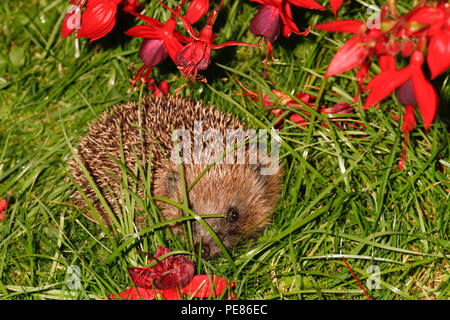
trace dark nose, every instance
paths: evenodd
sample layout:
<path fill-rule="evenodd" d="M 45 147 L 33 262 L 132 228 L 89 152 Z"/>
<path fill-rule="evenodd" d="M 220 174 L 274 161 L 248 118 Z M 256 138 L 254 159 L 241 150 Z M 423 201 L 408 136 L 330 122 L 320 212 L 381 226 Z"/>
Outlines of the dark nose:
<path fill-rule="evenodd" d="M 201 254 L 202 258 L 206 258 L 209 257 L 210 253 L 210 246 L 208 244 L 204 243 L 203 243 L 201 247 Z M 195 247 L 196 253 L 199 252 L 199 244 L 196 244 Z"/>

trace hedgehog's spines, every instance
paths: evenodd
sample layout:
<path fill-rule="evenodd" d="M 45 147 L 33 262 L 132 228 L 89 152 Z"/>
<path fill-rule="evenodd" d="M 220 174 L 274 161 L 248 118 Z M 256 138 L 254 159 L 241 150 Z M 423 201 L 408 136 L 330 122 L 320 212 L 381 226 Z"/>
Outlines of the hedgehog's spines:
<path fill-rule="evenodd" d="M 120 186 L 123 170 L 110 157 L 120 160 L 122 151 L 120 143 L 121 139 L 126 166 L 132 173 L 143 159 L 146 168 L 151 167 L 151 177 L 150 186 L 152 194 L 161 197 L 171 198 L 173 190 L 169 190 L 166 181 L 168 172 L 177 171 L 179 167 L 171 163 L 169 158 L 173 147 L 172 129 L 185 129 L 194 134 L 195 121 L 201 121 L 202 130 L 217 129 L 225 136 L 227 129 L 247 131 L 246 127 L 235 117 L 225 114 L 217 109 L 191 100 L 184 100 L 178 97 L 166 97 L 154 98 L 150 97 L 138 102 L 129 102 L 104 112 L 99 118 L 88 126 L 86 136 L 80 140 L 77 154 L 110 207 L 117 216 L 121 212 L 116 209 L 116 203 L 121 206 L 122 195 Z M 240 206 L 241 212 L 247 212 L 233 230 L 243 230 L 251 227 L 256 231 L 261 229 L 266 222 L 255 227 L 266 216 L 274 209 L 279 196 L 281 169 L 274 176 L 262 177 L 254 164 L 223 164 L 213 165 L 197 182 L 189 192 L 189 201 L 200 214 L 211 214 L 217 211 L 226 212 L 228 206 Z M 76 161 L 70 161 L 71 174 L 100 214 L 105 224 L 111 225 L 109 216 L 96 198 L 96 194 Z M 183 164 L 187 186 L 191 185 L 208 164 Z M 178 214 L 178 209 L 163 202 L 157 203 L 166 219 L 175 218 Z M 215 231 L 231 239 L 223 239 L 226 246 L 232 246 L 231 240 L 236 238 L 231 229 Z M 80 205 L 85 202 L 77 190 L 73 195 L 76 204 Z M 212 224 L 219 228 L 232 228 L 219 219 Z M 139 186 L 136 193 L 140 197 L 144 197 L 145 191 Z M 137 219 L 138 226 L 144 223 L 145 218 Z M 151 152 L 151 166 L 146 165 Z M 142 132 L 139 127 L 139 118 L 141 122 Z M 88 217 L 93 218 L 92 214 L 87 213 Z M 248 160 L 248 153 L 254 150 L 245 152 Z"/>

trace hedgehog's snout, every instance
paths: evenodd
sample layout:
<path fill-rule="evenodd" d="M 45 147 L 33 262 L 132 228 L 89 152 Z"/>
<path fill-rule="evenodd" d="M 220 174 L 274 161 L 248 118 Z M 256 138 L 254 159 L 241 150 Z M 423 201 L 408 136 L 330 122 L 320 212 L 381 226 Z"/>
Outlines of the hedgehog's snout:
<path fill-rule="evenodd" d="M 200 222 L 196 221 L 192 223 L 192 229 L 194 244 L 195 254 L 201 254 L 202 258 L 211 258 L 220 254 L 221 251 L 209 232 Z M 218 235 L 221 240 L 223 240 L 223 235 L 218 226 L 220 222 L 221 218 L 209 218 L 204 220 L 214 231 Z"/>
<path fill-rule="evenodd" d="M 209 244 L 205 243 L 202 243 L 201 250 L 201 254 L 202 258 L 207 258 L 209 257 L 211 252 Z M 200 243 L 197 243 L 194 245 L 196 253 L 197 252 L 200 252 Z"/>

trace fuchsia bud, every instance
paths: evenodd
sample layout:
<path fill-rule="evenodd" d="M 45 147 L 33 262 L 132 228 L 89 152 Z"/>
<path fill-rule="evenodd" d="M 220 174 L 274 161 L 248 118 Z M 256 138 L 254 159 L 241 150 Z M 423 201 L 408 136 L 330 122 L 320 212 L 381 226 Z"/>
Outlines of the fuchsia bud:
<path fill-rule="evenodd" d="M 134 12 L 138 9 L 140 5 L 138 1 L 136 0 L 124 0 L 122 3 L 122 10 L 125 12 Z"/>
<path fill-rule="evenodd" d="M 252 19 L 250 23 L 250 30 L 254 35 L 259 36 L 263 36 L 267 40 L 272 43 L 279 37 L 281 30 L 281 20 L 279 11 L 275 7 L 268 5 L 261 5 L 258 12 Z"/>
<path fill-rule="evenodd" d="M 103 1 L 98 0 L 96 1 L 88 2 L 86 9 L 83 13 L 81 21 L 81 27 L 77 34 L 77 38 L 91 38 L 90 42 L 101 38 L 111 31 L 114 26 L 116 21 L 117 7 L 121 0 Z"/>
<path fill-rule="evenodd" d="M 186 19 L 192 24 L 196 22 L 202 17 L 206 14 L 209 8 L 209 0 L 192 0 L 187 11 L 186 15 Z"/>

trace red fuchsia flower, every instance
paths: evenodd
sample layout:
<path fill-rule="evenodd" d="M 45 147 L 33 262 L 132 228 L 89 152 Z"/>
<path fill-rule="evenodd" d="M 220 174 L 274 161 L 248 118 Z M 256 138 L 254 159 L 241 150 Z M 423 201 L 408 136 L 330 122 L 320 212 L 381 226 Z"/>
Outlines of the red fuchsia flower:
<path fill-rule="evenodd" d="M 450 4 L 447 2 L 441 2 L 436 6 L 427 6 L 419 7 L 410 14 L 407 19 L 405 30 L 407 36 L 418 38 L 423 42 L 426 37 L 428 41 L 428 47 L 427 62 L 431 72 L 431 78 L 433 79 L 447 70 L 450 66 Z"/>
<path fill-rule="evenodd" d="M 274 59 L 273 49 L 272 45 L 281 34 L 286 37 L 289 37 L 291 33 L 305 36 L 309 33 L 310 28 L 301 33 L 293 21 L 293 19 L 290 4 L 301 7 L 311 9 L 325 10 L 325 8 L 312 0 L 251 0 L 260 3 L 260 6 L 257 13 L 252 19 L 250 23 L 250 30 L 254 35 L 264 37 L 267 42 L 267 46 L 265 64 L 265 77 L 267 70 L 267 64 L 269 52 L 272 54 L 272 59 Z"/>
<path fill-rule="evenodd" d="M 209 66 L 211 57 L 211 49 L 220 49 L 229 46 L 255 46 L 260 45 L 236 41 L 232 41 L 217 45 L 213 43 L 216 33 L 213 32 L 213 25 L 217 17 L 220 8 L 223 2 L 223 0 L 216 9 L 213 10 L 208 17 L 206 26 L 197 34 L 188 20 L 177 12 L 162 4 L 165 7 L 178 17 L 191 37 L 190 41 L 181 49 L 177 53 L 173 60 L 181 70 L 184 75 L 188 77 L 192 76 L 193 82 L 196 78 L 198 70 L 204 70 Z"/>
<path fill-rule="evenodd" d="M 394 18 L 388 16 L 393 6 L 385 6 L 380 13 L 381 29 L 368 29 L 362 22 L 351 20 L 338 21 L 314 26 L 320 29 L 335 32 L 344 32 L 357 33 L 337 51 L 328 68 L 325 77 L 333 76 L 347 71 L 355 67 L 359 67 L 357 75 L 358 85 L 361 86 L 364 80 L 369 78 L 368 71 L 371 62 L 376 56 L 382 72 L 374 77 L 363 91 L 371 91 L 363 108 L 368 108 L 385 98 L 404 83 L 411 79 L 419 109 L 427 131 L 435 117 L 438 103 L 438 97 L 432 86 L 425 77 L 422 68 L 424 57 L 423 52 L 427 52 L 427 61 L 433 78 L 450 68 L 450 4 L 439 1 L 434 1 L 434 5 L 425 5 L 426 1 L 421 1 L 407 13 L 402 16 L 398 16 L 397 12 L 391 13 Z M 396 58 L 399 54 L 404 57 L 410 57 L 410 65 L 400 70 L 396 70 Z"/>
<path fill-rule="evenodd" d="M 77 30 L 77 38 L 91 38 L 90 42 L 98 39 L 104 36 L 111 31 L 115 24 L 118 5 L 123 1 L 121 0 L 71 0 L 68 4 L 72 4 L 67 13 L 63 22 L 61 31 L 63 38 L 76 30 Z M 81 9 L 86 3 L 86 8 L 81 16 Z"/>
<path fill-rule="evenodd" d="M 399 53 L 403 56 L 409 56 L 417 49 L 422 50 L 426 43 L 428 37 L 429 42 L 427 59 L 433 78 L 444 71 L 449 67 L 450 41 L 447 32 L 450 32 L 450 9 L 448 4 L 441 3 L 436 7 L 423 5 L 426 2 L 422 1 L 404 16 L 393 19 L 388 18 L 389 6 L 385 6 L 381 12 L 381 29 L 368 29 L 362 21 L 349 20 L 337 21 L 314 26 L 322 30 L 334 32 L 348 32 L 357 34 L 343 45 L 335 55 L 327 70 L 326 77 L 333 76 L 349 70 L 357 66 L 366 69 L 374 57 L 388 54 L 394 56 Z M 361 71 L 360 78 L 367 78 L 367 74 Z"/>
<path fill-rule="evenodd" d="M 139 37 L 145 39 L 142 44 L 140 50 L 140 57 L 144 64 L 138 71 L 135 76 L 131 81 L 132 86 L 135 86 L 135 90 L 141 83 L 149 83 L 149 76 L 154 66 L 155 66 L 162 62 L 168 55 L 174 60 L 176 55 L 183 47 L 183 45 L 179 39 L 186 41 L 183 36 L 176 32 L 176 15 L 173 13 L 181 10 L 181 6 L 177 6 L 172 12 L 171 16 L 164 25 L 159 21 L 153 18 L 135 12 L 131 13 L 143 21 L 147 24 L 133 27 L 126 31 L 125 34 L 134 37 Z M 138 82 L 138 86 L 134 85 Z"/>
<path fill-rule="evenodd" d="M 411 79 L 414 90 L 416 101 L 423 119 L 425 130 L 428 130 L 434 119 L 437 112 L 438 102 L 438 97 L 433 87 L 430 82 L 428 82 L 423 73 L 422 68 L 424 60 L 423 54 L 419 51 L 415 51 L 411 56 L 410 61 L 410 65 L 400 70 L 394 69 L 384 71 L 377 75 L 369 82 L 364 91 L 370 90 L 370 93 L 365 102 L 364 109 L 368 108 L 382 100 L 389 95 L 396 89 L 406 82 Z"/>
<path fill-rule="evenodd" d="M 62 39 L 77 30 L 77 34 L 76 38 L 91 38 L 90 42 L 101 38 L 110 32 L 116 23 L 117 8 L 120 4 L 123 11 L 130 13 L 136 10 L 139 5 L 138 0 L 70 0 L 68 4 L 72 5 L 69 7 L 62 24 L 61 31 Z M 87 8 L 81 13 L 83 6 Z"/>
<path fill-rule="evenodd" d="M 7 208 L 10 204 L 8 200 L 6 199 L 0 199 L 0 222 L 5 218 L 6 206 Z"/>
<path fill-rule="evenodd" d="M 279 37 L 281 30 L 281 16 L 279 12 L 276 7 L 264 4 L 260 6 L 260 7 L 256 15 L 252 19 L 250 23 L 250 30 L 254 35 L 259 36 L 263 36 L 268 42 L 272 44 Z"/>
<path fill-rule="evenodd" d="M 355 20 L 343 20 L 316 25 L 313 27 L 326 31 L 352 33 L 356 34 L 345 43 L 336 53 L 328 67 L 325 77 L 330 77 L 345 72 L 359 66 L 357 77 L 358 84 L 361 85 L 364 80 L 368 78 L 368 70 L 370 66 L 370 61 L 378 50 L 376 45 L 382 37 L 381 31 L 378 29 L 367 29 L 363 22 Z"/>
<path fill-rule="evenodd" d="M 169 253 L 170 253 L 170 250 L 162 246 L 158 246 L 155 253 L 155 257 L 151 257 L 150 261 L 154 260 L 158 263 L 150 268 L 134 267 L 129 269 L 130 275 L 135 285 L 141 287 L 152 289 L 153 288 L 162 289 L 177 288 L 181 288 L 187 285 L 191 280 L 194 274 L 195 269 L 193 260 L 181 255 L 170 256 L 160 261 L 157 259 L 160 257 Z"/>
<path fill-rule="evenodd" d="M 365 126 L 357 122 L 353 124 L 348 121 L 348 119 L 342 118 L 336 118 L 335 115 L 340 114 L 349 114 L 354 112 L 354 111 L 351 105 L 345 102 L 339 102 L 332 106 L 327 108 L 321 104 L 318 108 L 318 112 L 324 114 L 328 115 L 332 123 L 342 130 L 344 129 L 340 122 L 345 123 L 350 126 L 357 129 L 361 129 Z M 314 110 L 316 97 L 306 93 L 298 93 L 293 96 L 305 104 L 301 104 L 282 91 L 273 89 L 272 88 L 272 93 L 276 96 L 279 102 L 289 107 L 295 107 L 301 109 L 304 113 L 308 114 L 311 112 L 304 106 L 306 105 Z M 286 110 L 278 108 L 273 108 L 274 101 L 266 94 L 262 92 L 262 100 L 263 106 L 269 109 L 270 113 L 274 114 L 278 120 L 274 125 L 275 128 L 280 129 L 282 125 L 283 117 L 289 116 L 290 120 L 296 124 L 306 128 L 307 123 L 307 119 L 295 112 L 286 112 Z M 259 97 L 258 93 L 248 89 L 237 79 L 236 79 L 239 84 L 245 91 L 244 95 L 255 101 L 259 101 Z M 321 125 L 328 128 L 328 125 L 323 121 Z"/>
<path fill-rule="evenodd" d="M 309 29 L 305 32 L 301 33 L 295 24 L 292 19 L 293 19 L 290 4 L 292 4 L 295 6 L 310 9 L 325 10 L 327 9 L 316 2 L 312 0 L 250 0 L 261 4 L 260 10 L 267 10 L 266 6 L 270 6 L 274 15 L 276 13 L 280 16 L 282 24 L 281 29 L 282 36 L 289 37 L 291 33 L 302 35 L 308 35 Z M 260 19 L 267 18 L 267 14 L 263 16 L 259 16 L 258 20 Z M 260 21 L 256 23 L 260 26 Z"/>
<path fill-rule="evenodd" d="M 166 81 L 161 81 L 161 82 L 158 88 L 158 86 L 154 80 L 153 78 L 149 80 L 152 82 L 149 84 L 147 88 L 151 93 L 154 97 L 159 97 L 163 95 L 167 96 L 169 92 L 169 83 Z"/>
<path fill-rule="evenodd" d="M 199 275 L 194 275 L 194 262 L 190 259 L 181 255 L 169 256 L 161 260 L 157 259 L 162 256 L 169 254 L 170 250 L 158 245 L 155 255 L 151 260 L 156 260 L 157 264 L 151 268 L 134 267 L 129 269 L 130 275 L 134 284 L 128 289 L 119 293 L 119 297 L 132 300 L 147 299 L 152 300 L 160 296 L 167 300 L 179 300 L 186 296 L 189 298 L 204 298 L 219 297 L 229 287 L 234 287 L 235 283 L 230 283 L 226 280 L 217 276 Z M 117 295 L 112 295 L 108 298 L 117 299 Z"/>

